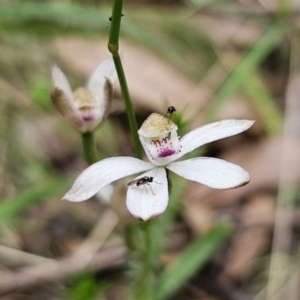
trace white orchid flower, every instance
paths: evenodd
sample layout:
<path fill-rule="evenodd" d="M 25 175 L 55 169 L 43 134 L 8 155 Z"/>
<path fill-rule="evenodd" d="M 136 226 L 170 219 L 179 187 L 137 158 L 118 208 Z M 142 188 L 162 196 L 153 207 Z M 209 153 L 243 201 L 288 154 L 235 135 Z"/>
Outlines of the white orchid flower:
<path fill-rule="evenodd" d="M 255 121 L 243 120 L 225 120 L 213 123 L 194 129 L 180 139 L 177 135 L 177 125 L 169 119 L 157 113 L 153 113 L 145 121 L 138 132 L 142 144 L 150 162 L 146 162 L 136 158 L 128 157 L 113 157 L 102 160 L 92 165 L 81 173 L 70 190 L 62 199 L 77 202 L 86 200 L 94 195 L 102 188 L 114 181 L 127 176 L 146 171 L 147 172 L 137 177 L 135 181 L 128 187 L 126 204 L 129 211 L 134 217 L 145 221 L 156 217 L 165 211 L 168 203 L 168 183 L 166 169 L 171 171 L 187 179 L 218 189 L 230 189 L 242 186 L 250 182 L 249 174 L 239 166 L 217 158 L 199 157 L 176 162 L 175 161 L 194 149 L 207 143 L 240 133 L 250 128 Z"/>
<path fill-rule="evenodd" d="M 51 92 L 51 99 L 55 107 L 67 121 L 79 131 L 82 133 L 92 131 L 106 118 L 110 110 L 111 106 L 113 85 L 117 77 L 117 75 L 113 61 L 113 60 L 110 56 L 101 62 L 88 81 L 87 87 L 79 87 L 73 94 L 69 83 L 63 72 L 56 66 L 53 67 L 51 75 L 54 88 Z"/>

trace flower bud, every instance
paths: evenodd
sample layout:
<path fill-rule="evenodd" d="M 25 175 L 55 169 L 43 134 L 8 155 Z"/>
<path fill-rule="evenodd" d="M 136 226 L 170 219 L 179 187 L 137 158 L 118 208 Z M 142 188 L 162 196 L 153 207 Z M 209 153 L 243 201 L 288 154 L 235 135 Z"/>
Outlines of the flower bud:
<path fill-rule="evenodd" d="M 87 84 L 87 88 L 83 87 L 77 88 L 73 94 L 68 81 L 68 80 L 62 71 L 56 66 L 53 67 L 52 72 L 52 79 L 54 88 L 51 92 L 51 99 L 54 106 L 69 123 L 79 131 L 83 133 L 94 131 L 99 124 L 107 117 L 111 107 L 113 84 L 117 77 L 117 76 L 113 61 L 111 57 L 109 57 L 102 62 L 91 76 Z"/>

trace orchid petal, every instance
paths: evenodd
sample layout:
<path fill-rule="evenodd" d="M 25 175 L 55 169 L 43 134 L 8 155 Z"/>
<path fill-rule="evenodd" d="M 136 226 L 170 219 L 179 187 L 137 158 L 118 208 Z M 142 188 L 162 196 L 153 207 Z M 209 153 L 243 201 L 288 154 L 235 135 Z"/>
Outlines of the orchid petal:
<path fill-rule="evenodd" d="M 204 157 L 200 157 L 183 161 L 170 163 L 167 168 L 177 174 L 187 179 L 198 182 L 213 188 L 220 189 L 227 189 L 236 188 L 247 184 L 250 180 L 249 174 L 243 169 L 239 166 L 220 159 L 214 158 Z"/>
<path fill-rule="evenodd" d="M 66 194 L 63 199 L 71 201 L 78 202 L 83 201 L 88 199 L 94 195 L 103 187 L 111 183 L 112 182 L 124 177 L 141 172 L 149 170 L 154 167 L 151 163 L 145 162 L 135 158 L 129 157 L 114 157 L 110 158 L 104 159 L 92 165 L 83 171 L 76 180 L 72 187 Z"/>
<path fill-rule="evenodd" d="M 63 92 L 71 103 L 72 101 L 72 91 L 70 86 L 68 80 L 65 75 L 59 67 L 55 65 L 56 66 L 53 66 L 51 74 L 53 86 L 56 88 L 58 88 L 63 91 Z"/>
<path fill-rule="evenodd" d="M 50 96 L 53 104 L 57 111 L 73 126 L 77 129 L 77 130 L 82 131 L 84 127 L 84 122 L 79 111 L 75 107 L 73 102 L 69 99 L 64 91 L 58 88 L 54 88 L 51 92 Z"/>
<path fill-rule="evenodd" d="M 104 88 L 107 80 L 113 85 L 116 79 L 117 79 L 117 75 L 116 71 L 112 57 L 107 57 L 106 59 L 101 62 L 97 68 L 92 74 L 87 84 L 87 88 L 93 95 L 93 96 L 101 100 L 104 99 Z"/>
<path fill-rule="evenodd" d="M 139 179 L 145 176 L 153 177 L 153 182 L 137 186 L 133 185 L 129 186 L 127 193 L 127 197 L 126 204 L 129 211 L 133 216 L 139 219 L 146 220 L 152 219 L 161 214 L 166 210 L 168 203 L 168 183 L 165 168 L 158 167 L 151 170 L 136 178 Z"/>
<path fill-rule="evenodd" d="M 224 120 L 208 124 L 195 129 L 191 131 L 183 137 L 180 141 L 182 148 L 180 152 L 172 157 L 172 161 L 176 160 L 184 155 L 201 146 L 208 143 L 231 136 L 235 135 L 244 131 L 251 127 L 255 121 L 247 120 L 238 120 L 230 119 L 228 120 Z"/>
<path fill-rule="evenodd" d="M 54 88 L 51 92 L 51 100 L 54 106 L 65 119 L 78 130 L 81 132 L 84 126 L 84 122 L 81 117 L 80 113 L 76 107 L 74 102 L 72 92 L 68 81 L 66 77 L 59 67 L 55 65 L 52 69 L 51 74 Z"/>
<path fill-rule="evenodd" d="M 114 192 L 114 186 L 111 184 L 108 185 L 100 189 L 98 193 L 96 193 L 96 197 L 102 204 L 106 204 L 106 205 L 110 203 L 112 196 Z"/>

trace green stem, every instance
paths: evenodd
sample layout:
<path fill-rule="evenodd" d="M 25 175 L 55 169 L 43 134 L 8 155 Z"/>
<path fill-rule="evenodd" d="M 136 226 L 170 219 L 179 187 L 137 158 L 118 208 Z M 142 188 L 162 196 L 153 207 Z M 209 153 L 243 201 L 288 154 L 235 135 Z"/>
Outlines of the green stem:
<path fill-rule="evenodd" d="M 138 131 L 137 123 L 132 103 L 130 96 L 124 71 L 119 53 L 119 37 L 121 22 L 123 0 L 114 0 L 111 22 L 110 36 L 109 37 L 108 48 L 112 55 L 118 76 L 126 108 L 127 117 L 129 122 L 131 133 L 133 139 L 136 157 L 142 158 L 142 150 L 137 131 Z M 152 290 L 154 278 L 153 273 L 154 266 L 152 262 L 153 254 L 152 227 L 152 221 L 141 224 L 140 228 L 142 229 L 143 237 L 143 247 L 136 250 L 140 252 L 141 258 L 141 268 L 135 282 L 135 287 L 133 293 L 135 299 L 152 300 Z M 131 235 L 134 231 L 131 231 L 127 234 Z M 127 239 L 132 240 L 133 236 L 132 236 Z"/>
<path fill-rule="evenodd" d="M 123 0 L 114 0 L 112 16 L 110 33 L 108 47 L 109 50 L 112 54 L 117 73 L 119 80 L 122 92 L 123 97 L 125 102 L 127 117 L 129 122 L 131 133 L 133 139 L 136 157 L 142 158 L 142 150 L 137 131 L 138 131 L 138 128 L 132 103 L 129 92 L 125 75 L 119 53 L 119 37 L 121 21 Z"/>
<path fill-rule="evenodd" d="M 94 140 L 94 136 L 93 132 L 85 132 L 87 133 L 82 133 L 82 143 L 83 147 L 84 157 L 87 163 L 91 165 L 99 160 L 97 157 L 95 150 Z"/>
<path fill-rule="evenodd" d="M 118 54 L 119 46 L 119 36 L 121 23 L 122 11 L 123 1 L 121 0 L 114 0 L 111 21 L 110 33 L 109 38 L 108 48 L 110 52 L 114 55 L 114 54 Z"/>
<path fill-rule="evenodd" d="M 153 300 L 154 274 L 154 263 L 153 261 L 155 248 L 153 238 L 153 227 L 154 223 L 151 221 L 139 224 L 143 234 L 143 239 L 144 245 L 142 252 L 141 262 L 142 264 L 137 277 L 136 284 L 134 292 L 134 298 L 137 300 L 141 299 L 146 300 Z"/>

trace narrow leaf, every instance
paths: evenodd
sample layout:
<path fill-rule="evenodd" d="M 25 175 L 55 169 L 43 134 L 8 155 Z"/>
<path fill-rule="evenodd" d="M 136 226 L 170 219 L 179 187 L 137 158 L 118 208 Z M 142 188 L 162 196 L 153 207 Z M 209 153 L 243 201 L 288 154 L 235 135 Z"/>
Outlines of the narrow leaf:
<path fill-rule="evenodd" d="M 52 182 L 42 186 L 36 186 L 29 189 L 13 197 L 3 200 L 0 204 L 0 224 L 8 221 L 16 215 L 16 214 L 33 205 L 46 200 L 48 198 L 56 194 L 61 192 L 69 186 L 71 182 L 69 178 L 60 178 Z"/>
<path fill-rule="evenodd" d="M 283 118 L 282 114 L 280 112 L 279 107 L 276 106 L 275 100 L 266 86 L 259 76 L 254 73 L 252 73 L 245 77 L 243 84 L 243 88 L 250 101 L 252 102 L 261 118 L 260 119 L 266 132 L 269 136 L 273 136 L 278 134 L 282 128 Z"/>
<path fill-rule="evenodd" d="M 275 24 L 269 25 L 269 27 L 256 43 L 245 54 L 241 59 L 237 66 L 231 70 L 225 80 L 221 84 L 215 93 L 213 101 L 209 110 L 206 116 L 207 120 L 213 119 L 219 110 L 226 102 L 232 96 L 242 87 L 245 77 L 254 70 L 255 70 L 262 61 L 274 47 L 278 42 L 282 38 L 283 32 L 281 28 Z"/>
<path fill-rule="evenodd" d="M 195 273 L 198 270 L 211 258 L 214 253 L 220 246 L 229 235 L 232 229 L 227 225 L 220 225 L 210 230 L 206 235 L 205 235 L 197 239 L 188 246 L 183 251 L 174 263 L 168 267 L 162 275 L 160 280 L 160 287 L 158 291 L 157 298 L 159 300 L 167 299 L 185 284 Z"/>

